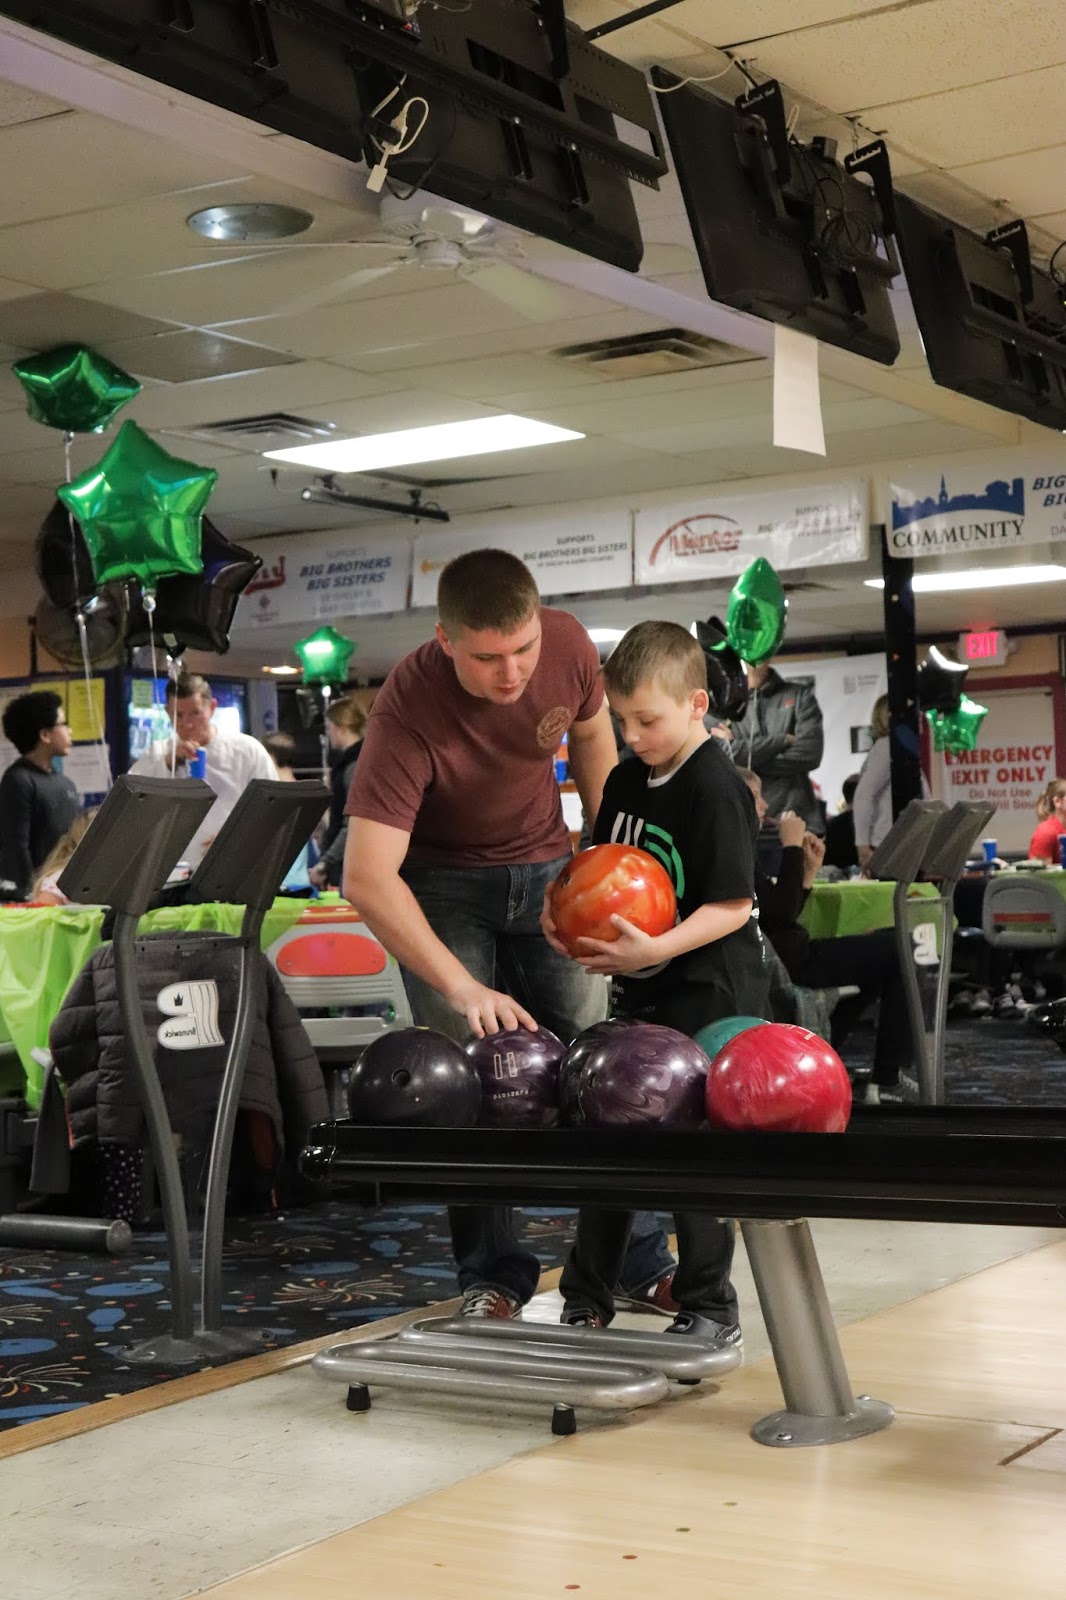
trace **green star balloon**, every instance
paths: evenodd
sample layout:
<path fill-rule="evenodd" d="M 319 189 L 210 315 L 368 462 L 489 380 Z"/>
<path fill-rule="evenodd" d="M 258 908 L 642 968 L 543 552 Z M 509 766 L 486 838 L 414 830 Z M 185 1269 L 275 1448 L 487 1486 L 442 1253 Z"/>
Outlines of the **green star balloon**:
<path fill-rule="evenodd" d="M 34 420 L 67 433 L 102 431 L 117 412 L 140 392 L 141 385 L 127 373 L 89 348 L 79 345 L 65 345 L 14 363 L 12 369 L 22 385 L 28 401 L 28 413 Z"/>
<path fill-rule="evenodd" d="M 201 517 L 218 476 L 216 471 L 170 455 L 131 421 L 125 422 L 101 461 L 55 492 L 80 525 L 97 584 L 136 578 L 146 590 L 153 590 L 158 579 L 179 574 L 198 575 L 204 570 L 201 552 Z"/>
<path fill-rule="evenodd" d="M 349 660 L 355 649 L 355 643 L 341 634 L 330 625 L 325 625 L 309 636 L 293 645 L 294 651 L 300 660 L 303 671 L 303 680 L 306 684 L 344 682 L 347 677 Z"/>
<path fill-rule="evenodd" d="M 745 663 L 756 665 L 768 660 L 776 653 L 784 636 L 788 603 L 779 578 L 772 566 L 763 558 L 757 558 L 738 579 L 730 595 L 726 620 L 726 631 L 729 644 Z"/>
<path fill-rule="evenodd" d="M 950 713 L 926 712 L 932 735 L 935 750 L 954 752 L 975 749 L 980 728 L 988 709 L 963 695 L 957 710 Z"/>

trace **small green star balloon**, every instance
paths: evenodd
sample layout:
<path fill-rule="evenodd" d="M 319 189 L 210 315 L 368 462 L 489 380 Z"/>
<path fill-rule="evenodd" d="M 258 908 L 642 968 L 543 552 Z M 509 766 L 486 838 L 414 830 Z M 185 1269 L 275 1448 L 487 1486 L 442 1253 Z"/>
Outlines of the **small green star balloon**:
<path fill-rule="evenodd" d="M 117 412 L 140 392 L 141 385 L 128 374 L 94 351 L 82 345 L 64 345 L 14 363 L 12 368 L 26 393 L 28 413 L 34 420 L 67 433 L 102 431 Z"/>
<path fill-rule="evenodd" d="M 779 578 L 770 563 L 763 558 L 757 558 L 738 579 L 730 595 L 726 620 L 728 643 L 744 663 L 756 665 L 768 660 L 776 653 L 784 636 L 788 602 Z"/>
<path fill-rule="evenodd" d="M 303 671 L 303 680 L 306 684 L 344 682 L 347 677 L 349 660 L 355 649 L 355 644 L 329 625 L 325 625 L 306 638 L 295 643 L 293 648 L 300 661 Z"/>
<path fill-rule="evenodd" d="M 964 694 L 956 711 L 948 713 L 940 713 L 932 711 L 926 713 L 932 734 L 935 750 L 954 752 L 975 749 L 981 724 L 987 713 L 987 708 L 973 701 Z"/>
<path fill-rule="evenodd" d="M 170 455 L 131 421 L 125 422 L 100 462 L 57 490 L 57 495 L 79 523 L 98 585 L 125 579 L 136 579 L 150 592 L 160 578 L 181 574 L 196 575 L 202 573 L 201 517 L 218 476 L 216 471 Z"/>

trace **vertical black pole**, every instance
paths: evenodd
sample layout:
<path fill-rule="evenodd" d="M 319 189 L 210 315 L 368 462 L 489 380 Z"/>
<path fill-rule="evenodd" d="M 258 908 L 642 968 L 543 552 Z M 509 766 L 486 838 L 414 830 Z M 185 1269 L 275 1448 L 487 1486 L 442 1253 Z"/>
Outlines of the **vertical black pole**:
<path fill-rule="evenodd" d="M 890 752 L 893 819 L 897 818 L 910 800 L 921 797 L 920 734 L 916 684 L 917 662 L 912 560 L 890 557 L 883 527 L 880 531 L 884 582 L 883 600 L 887 675 L 890 718 Z"/>

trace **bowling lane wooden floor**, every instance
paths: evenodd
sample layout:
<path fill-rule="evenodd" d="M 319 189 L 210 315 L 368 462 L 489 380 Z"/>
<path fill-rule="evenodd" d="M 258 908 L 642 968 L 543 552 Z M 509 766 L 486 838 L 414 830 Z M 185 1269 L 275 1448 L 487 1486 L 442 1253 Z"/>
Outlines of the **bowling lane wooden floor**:
<path fill-rule="evenodd" d="M 891 1401 L 899 1414 L 890 1429 L 860 1441 L 816 1450 L 773 1450 L 753 1443 L 747 1433 L 752 1421 L 781 1404 L 772 1361 L 761 1361 L 725 1381 L 718 1392 L 683 1391 L 662 1406 L 552 1445 L 204 1591 L 215 1600 L 348 1600 L 354 1592 L 422 1600 L 539 1600 L 572 1592 L 582 1600 L 652 1600 L 671 1592 L 738 1600 L 1061 1600 L 1066 1590 L 1066 1362 L 1061 1345 L 1066 1299 L 1066 1244 L 1053 1244 L 848 1327 L 841 1338 L 855 1389 Z"/>

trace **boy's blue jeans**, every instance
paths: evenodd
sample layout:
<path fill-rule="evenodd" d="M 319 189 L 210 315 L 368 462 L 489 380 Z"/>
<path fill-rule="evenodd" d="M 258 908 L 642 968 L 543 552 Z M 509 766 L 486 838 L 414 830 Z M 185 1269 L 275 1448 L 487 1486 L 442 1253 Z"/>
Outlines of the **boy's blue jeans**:
<path fill-rule="evenodd" d="M 566 1043 L 606 1015 L 607 993 L 605 984 L 550 948 L 538 923 L 545 891 L 569 859 L 568 855 L 543 863 L 485 867 L 445 866 L 406 861 L 401 872 L 435 934 L 478 981 L 510 995 Z M 541 1267 L 534 1253 L 515 1238 L 511 1208 L 476 1205 L 448 1207 L 460 1291 L 483 1286 L 498 1289 L 524 1304 L 536 1293 Z M 675 1268 L 662 1228 L 654 1217 L 644 1212 L 635 1219 L 629 1249 L 623 1245 L 620 1287 L 629 1294 L 650 1286 Z M 404 980 L 415 1024 L 435 1028 L 462 1043 L 469 1036 L 466 1023 L 433 988 L 405 969 Z"/>

